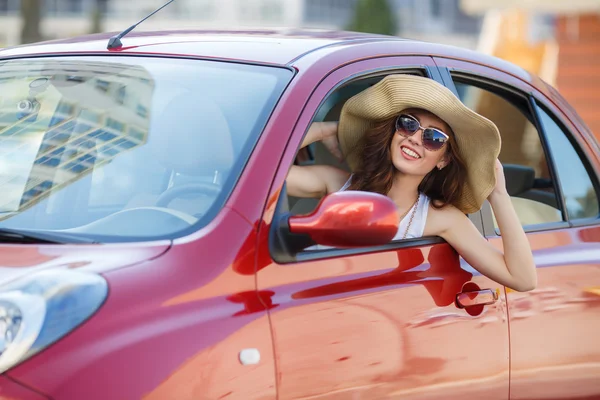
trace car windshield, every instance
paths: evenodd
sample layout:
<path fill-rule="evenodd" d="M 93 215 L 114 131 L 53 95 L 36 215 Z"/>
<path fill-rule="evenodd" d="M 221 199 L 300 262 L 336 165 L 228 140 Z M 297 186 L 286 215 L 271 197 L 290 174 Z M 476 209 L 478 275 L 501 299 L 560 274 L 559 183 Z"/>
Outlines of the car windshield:
<path fill-rule="evenodd" d="M 231 191 L 275 105 L 292 76 L 292 71 L 283 68 L 214 61 L 149 57 L 105 56 L 101 57 L 50 57 L 7 60 L 0 64 L 0 229 L 34 233 L 53 233 L 61 237 L 86 237 L 101 242 L 112 242 L 174 238 L 205 225 L 219 210 Z"/>

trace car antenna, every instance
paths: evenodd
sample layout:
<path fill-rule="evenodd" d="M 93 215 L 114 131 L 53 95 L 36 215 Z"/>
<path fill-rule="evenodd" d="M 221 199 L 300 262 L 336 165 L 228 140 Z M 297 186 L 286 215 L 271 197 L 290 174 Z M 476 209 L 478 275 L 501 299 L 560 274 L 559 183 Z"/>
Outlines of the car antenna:
<path fill-rule="evenodd" d="M 110 38 L 107 47 L 108 50 L 117 48 L 122 47 L 122 43 L 120 39 L 122 38 L 134 29 L 140 24 L 153 15 L 173 2 L 175 0 L 171 0 L 141 20 L 137 23 L 131 26 L 122 32 Z"/>

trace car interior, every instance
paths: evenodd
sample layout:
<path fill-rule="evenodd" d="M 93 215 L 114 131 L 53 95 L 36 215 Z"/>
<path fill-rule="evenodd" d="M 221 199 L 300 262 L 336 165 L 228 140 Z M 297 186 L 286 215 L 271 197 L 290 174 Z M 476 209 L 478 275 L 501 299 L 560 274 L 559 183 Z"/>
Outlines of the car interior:
<path fill-rule="evenodd" d="M 91 231 L 106 235 L 117 228 L 119 232 L 131 232 L 133 228 L 137 234 L 145 223 L 156 224 L 155 219 L 160 218 L 162 225 L 173 231 L 185 228 L 195 223 L 212 205 L 222 189 L 222 185 L 234 161 L 234 156 L 229 125 L 219 106 L 209 99 L 199 98 L 193 103 L 189 101 L 190 93 L 184 92 L 171 99 L 153 125 L 154 134 L 149 137 L 148 147 L 134 155 L 139 163 L 145 158 L 150 158 L 170 176 L 169 180 L 178 182 L 160 193 L 150 193 L 138 192 L 128 201 L 123 210 L 82 226 L 66 230 L 70 232 L 84 232 Z M 199 134 L 197 126 L 188 122 L 199 117 L 208 128 L 205 134 Z M 206 139 L 208 134 L 212 134 L 211 140 Z"/>

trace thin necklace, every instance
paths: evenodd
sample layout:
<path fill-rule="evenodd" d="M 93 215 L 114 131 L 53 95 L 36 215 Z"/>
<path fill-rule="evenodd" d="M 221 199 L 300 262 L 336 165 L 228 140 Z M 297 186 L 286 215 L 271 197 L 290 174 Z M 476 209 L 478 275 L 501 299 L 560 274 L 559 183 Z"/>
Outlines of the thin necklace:
<path fill-rule="evenodd" d="M 409 230 L 411 226 L 413 220 L 416 213 L 417 207 L 417 205 L 420 199 L 421 194 L 419 193 L 417 198 L 415 202 L 412 207 L 407 210 L 400 220 L 401 222 L 411 209 L 412 209 L 412 213 L 406 229 L 402 238 L 402 239 L 406 239 Z"/>
<path fill-rule="evenodd" d="M 413 207 L 414 205 L 413 203 L 413 206 L 412 206 L 408 209 L 401 215 L 400 220 L 401 221 L 405 218 L 408 213 Z"/>
<path fill-rule="evenodd" d="M 415 201 L 411 207 L 410 207 L 401 215 L 400 220 L 401 222 L 405 217 L 413 208 L 415 204 L 419 201 L 420 193 L 419 193 L 416 200 Z"/>

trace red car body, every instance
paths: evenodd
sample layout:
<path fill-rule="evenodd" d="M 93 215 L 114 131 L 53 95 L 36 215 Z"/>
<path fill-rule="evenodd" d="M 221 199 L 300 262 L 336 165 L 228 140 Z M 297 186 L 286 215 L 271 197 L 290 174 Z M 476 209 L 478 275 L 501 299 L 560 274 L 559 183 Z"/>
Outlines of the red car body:
<path fill-rule="evenodd" d="M 600 174 L 600 155 L 595 138 L 563 98 L 538 78 L 509 63 L 471 51 L 440 45 L 378 36 L 338 33 L 262 31 L 234 32 L 133 32 L 123 38 L 123 47 L 107 51 L 108 34 L 18 47 L 0 51 L 0 61 L 41 56 L 81 55 L 177 57 L 282 66 L 294 72 L 223 207 L 209 224 L 190 234 L 170 240 L 96 244 L 1 244 L 0 267 L 13 278 L 44 269 L 69 268 L 101 274 L 108 283 L 108 297 L 96 313 L 57 342 L 8 369 L 0 378 L 0 396 L 7 399 L 288 399 L 364 399 L 387 398 L 418 399 L 600 399 L 600 222 L 596 220 L 583 224 L 564 223 L 561 227 L 528 231 L 538 268 L 539 285 L 533 292 L 513 292 L 468 268 L 447 244 L 439 240 L 416 240 L 399 247 L 368 247 L 321 258 L 298 258 L 289 263 L 275 256 L 268 236 L 287 173 L 312 117 L 326 96 L 339 83 L 359 75 L 390 70 L 407 65 L 426 68 L 446 80 L 442 70 L 467 72 L 514 87 L 540 100 L 566 127 L 589 165 L 590 174 Z M 296 219 L 296 226 L 309 231 L 320 221 Z M 500 249 L 501 240 L 497 234 L 485 234 Z M 460 308 L 459 295 L 476 307 Z M 247 355 L 261 356 L 248 363 Z"/>

